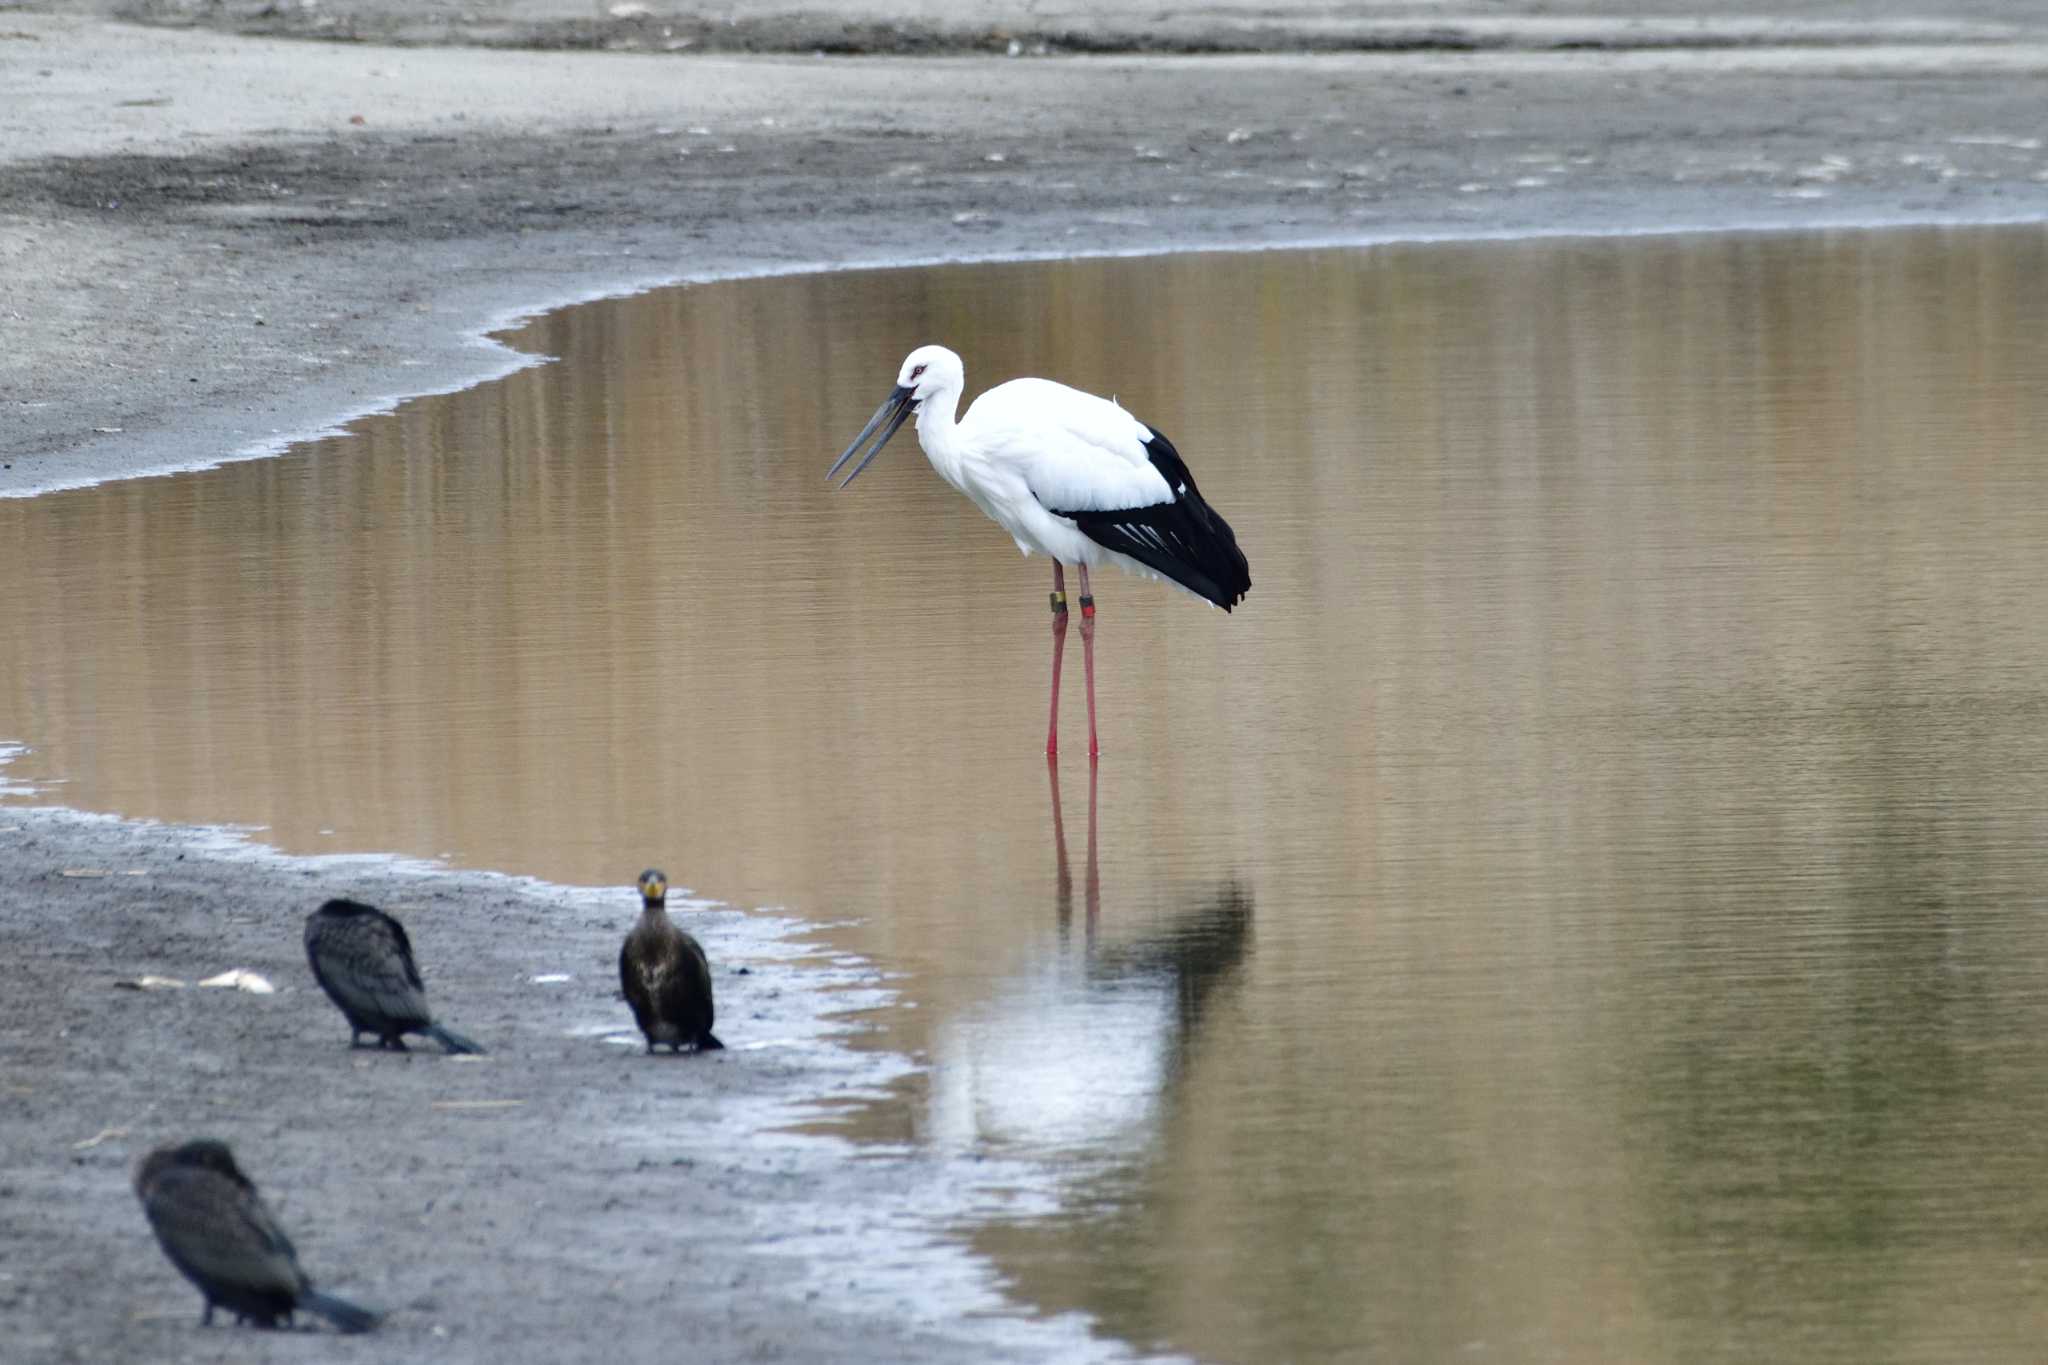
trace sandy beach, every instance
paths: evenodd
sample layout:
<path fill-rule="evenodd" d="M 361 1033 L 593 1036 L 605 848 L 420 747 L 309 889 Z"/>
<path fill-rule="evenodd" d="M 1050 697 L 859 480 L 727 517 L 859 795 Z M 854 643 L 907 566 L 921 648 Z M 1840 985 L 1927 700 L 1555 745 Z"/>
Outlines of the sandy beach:
<path fill-rule="evenodd" d="M 1282 21 L 1230 4 L 1159 19 L 1148 8 L 819 4 L 727 14 L 533 0 L 446 5 L 343 0 L 301 5 L 0 5 L 0 494 L 10 496 L 263 455 L 361 414 L 530 363 L 487 338 L 514 316 L 687 279 L 889 263 L 1451 237 L 2030 221 L 2048 219 L 2048 154 L 2040 127 L 2048 22 L 2020 0 L 1955 5 L 1782 3 L 1736 18 L 1665 5 L 1308 5 Z M 232 1138 L 323 1285 L 392 1313 L 375 1338 L 236 1334 L 237 1359 L 537 1360 L 689 1350 L 706 1359 L 1068 1359 L 1127 1354 L 1080 1323 L 1006 1314 L 992 1271 L 934 1238 L 923 1216 L 960 1207 L 913 1150 L 855 1159 L 833 1138 L 788 1132 L 821 1096 L 900 1081 L 914 1063 L 848 1047 L 845 1012 L 889 988 L 881 970 L 817 955 L 794 923 L 725 906 L 698 912 L 719 953 L 721 1005 L 761 1045 L 657 1068 L 603 1035 L 626 1026 L 609 965 L 635 907 L 628 887 L 598 893 L 374 859 L 284 859 L 227 835 L 33 808 L 1 775 L 0 935 L 16 979 L 0 1035 L 0 1298 L 12 1360 L 217 1359 L 225 1335 L 194 1329 L 199 1303 L 150 1241 L 126 1180 L 152 1143 L 207 1130 Z M 493 1051 L 480 1061 L 348 1052 L 344 1025 L 305 973 L 297 926 L 322 897 L 345 892 L 388 903 L 409 919 L 435 1001 Z M 190 982 L 236 967 L 263 974 L 278 993 L 116 987 L 148 973 Z"/>

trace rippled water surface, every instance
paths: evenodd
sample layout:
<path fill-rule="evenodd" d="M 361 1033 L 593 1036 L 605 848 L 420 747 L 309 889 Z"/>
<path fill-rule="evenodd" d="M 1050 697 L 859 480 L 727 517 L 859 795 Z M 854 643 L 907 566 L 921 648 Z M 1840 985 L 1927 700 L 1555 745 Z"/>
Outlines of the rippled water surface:
<path fill-rule="evenodd" d="M 2014 229 L 1444 246 L 872 273 L 699 287 L 569 310 L 514 338 L 562 361 L 376 420 L 283 458 L 0 505 L 0 744 L 25 743 L 0 785 L 122 814 L 263 825 L 287 849 L 394 849 L 576 882 L 623 883 L 650 861 L 706 894 L 803 913 L 904 976 L 878 1039 L 930 1058 L 920 1085 L 840 1114 L 848 1132 L 1035 1166 L 1035 1190 L 960 1227 L 1035 1308 L 1090 1312 L 1106 1333 L 1216 1359 L 2033 1360 L 2048 1323 L 2048 235 Z M 1025 372 L 1110 392 L 1173 436 L 1250 555 L 1256 588 L 1233 616 L 1132 579 L 1098 576 L 1103 762 L 1042 758 L 1049 575 L 933 476 L 907 435 L 844 495 L 821 474 L 926 339 L 963 352 L 971 390 Z M 1068 738 L 1081 727 L 1077 638 L 1070 642 Z"/>

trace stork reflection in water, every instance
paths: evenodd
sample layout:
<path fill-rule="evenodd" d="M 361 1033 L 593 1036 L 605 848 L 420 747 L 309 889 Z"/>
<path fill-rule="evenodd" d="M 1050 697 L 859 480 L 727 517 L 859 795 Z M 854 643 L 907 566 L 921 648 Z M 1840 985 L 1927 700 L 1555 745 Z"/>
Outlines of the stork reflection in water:
<path fill-rule="evenodd" d="M 1049 754 L 1047 760 L 1051 797 L 1052 824 L 1056 856 L 1056 902 L 1057 922 L 1063 939 L 1070 930 L 1073 906 L 1073 884 L 1064 829 L 1057 760 Z M 1088 942 L 1093 942 L 1099 916 L 1101 891 L 1098 858 L 1097 786 L 1098 764 L 1091 761 L 1088 770 L 1088 791 L 1084 883 L 1085 931 Z"/>
<path fill-rule="evenodd" d="M 1105 564 L 1164 581 L 1229 612 L 1251 588 L 1248 565 L 1229 524 L 1204 501 L 1188 468 L 1170 441 L 1113 402 L 1046 379 L 1009 380 L 983 393 L 957 422 L 954 415 L 965 384 L 961 357 L 943 346 L 929 345 L 913 350 L 900 367 L 897 385 L 827 474 L 830 479 L 875 436 L 840 488 L 851 484 L 914 411 L 920 445 L 938 474 L 1009 532 L 1023 554 L 1041 553 L 1053 560 L 1053 657 L 1047 754 L 1057 754 L 1059 680 L 1068 615 L 1063 568 L 1071 564 L 1078 569 L 1091 757 L 1099 752 L 1095 713 L 1093 647 L 1095 610 L 1088 569 Z"/>
<path fill-rule="evenodd" d="M 936 1141 L 957 1150 L 1020 1149 L 1061 1156 L 1085 1153 L 1133 1163 L 1158 1143 L 1205 1041 L 1216 1037 L 1216 1002 L 1231 995 L 1252 947 L 1253 898 L 1249 887 L 1233 878 L 1172 893 L 1173 904 L 1136 934 L 1097 941 L 1102 894 L 1096 833 L 1095 765 L 1091 764 L 1088 836 L 1081 879 L 1087 926 L 1078 946 L 1069 941 L 1076 878 L 1069 861 L 1056 766 L 1050 763 L 1059 947 L 1035 958 L 938 1027 L 928 1129 Z"/>

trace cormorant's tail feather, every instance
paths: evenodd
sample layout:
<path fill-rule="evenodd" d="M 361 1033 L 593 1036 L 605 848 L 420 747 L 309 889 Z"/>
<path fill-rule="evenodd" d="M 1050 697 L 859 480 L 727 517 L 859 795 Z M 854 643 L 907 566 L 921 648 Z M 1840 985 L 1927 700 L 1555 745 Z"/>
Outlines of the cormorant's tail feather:
<path fill-rule="evenodd" d="M 708 1031 L 700 1035 L 697 1045 L 697 1050 L 701 1052 L 713 1050 L 725 1050 L 726 1046 L 713 1034 Z"/>
<path fill-rule="evenodd" d="M 316 1313 L 324 1317 L 341 1333 L 356 1334 L 370 1331 L 382 1321 L 382 1315 L 331 1295 L 308 1289 L 300 1294 L 296 1306 L 300 1310 Z"/>
<path fill-rule="evenodd" d="M 420 1031 L 438 1042 L 451 1054 L 483 1054 L 485 1050 L 473 1041 L 438 1024 L 430 1023 Z"/>

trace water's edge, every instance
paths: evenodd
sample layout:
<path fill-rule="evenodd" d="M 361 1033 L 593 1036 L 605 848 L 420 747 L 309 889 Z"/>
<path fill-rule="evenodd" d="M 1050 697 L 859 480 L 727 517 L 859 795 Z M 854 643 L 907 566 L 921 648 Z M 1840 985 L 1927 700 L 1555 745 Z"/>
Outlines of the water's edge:
<path fill-rule="evenodd" d="M 1681 210 L 1623 223 L 1565 217 L 1541 226 L 1504 229 L 1384 228 L 1373 232 L 1221 238 L 1171 233 L 1135 242 L 1069 242 L 1057 251 L 921 252 L 907 245 L 921 241 L 920 224 L 906 224 L 883 235 L 906 245 L 839 259 L 768 260 L 742 255 L 696 269 L 592 276 L 540 297 L 506 286 L 450 286 L 444 311 L 482 320 L 455 330 L 425 322 L 393 319 L 392 350 L 432 358 L 372 371 L 383 376 L 366 399 L 339 385 L 307 384 L 292 407 L 301 415 L 261 438 L 242 442 L 225 451 L 207 446 L 206 434 L 125 433 L 66 452 L 57 470 L 41 472 L 49 462 L 24 461 L 0 474 L 0 498 L 26 498 L 133 478 L 163 477 L 280 455 L 297 445 L 345 433 L 351 424 L 418 399 L 467 390 L 553 359 L 508 345 L 502 335 L 559 310 L 681 286 L 821 273 L 1079 259 L 1137 258 L 1180 254 L 1369 248 L 1401 245 L 1680 236 L 1707 233 L 1773 233 L 2008 226 L 2042 221 L 2040 214 L 1904 214 L 1843 212 L 1837 216 L 1779 216 L 1738 212 L 1723 217 Z"/>
<path fill-rule="evenodd" d="M 745 1095 L 723 1115 L 736 1149 L 776 1148 L 804 1175 L 791 1202 L 810 1234 L 778 1239 L 772 1251 L 788 1272 L 776 1291 L 799 1303 L 814 1295 L 839 1311 L 865 1315 L 892 1303 L 926 1325 L 977 1318 L 971 1339 L 996 1349 L 1053 1353 L 1070 1359 L 1127 1357 L 1122 1346 L 1094 1340 L 1085 1321 L 1070 1317 L 1039 1322 L 1016 1316 L 990 1265 L 943 1235 L 944 1226 L 970 1218 L 996 1186 L 1057 1196 L 1052 1184 L 1027 1170 L 976 1168 L 907 1150 L 884 1154 L 912 1165 L 897 1180 L 865 1189 L 847 1171 L 848 1143 L 788 1131 L 815 1115 L 816 1090 L 774 1085 Z M 126 466 L 0 491 L 0 496 L 23 497 L 138 477 L 164 476 L 274 455 L 420 397 L 468 389 L 550 359 L 512 348 L 501 336 L 537 316 L 575 305 L 685 284 L 835 271 L 1090 257 L 1135 257 L 1216 251 L 1358 248 L 1406 243 L 1940 227 L 1977 228 L 2036 219 L 1926 219 L 1694 223 L 1600 229 L 1567 225 L 1540 232 L 1408 234 L 1224 243 L 1190 240 L 1102 250 L 801 262 L 636 278 L 493 312 L 459 339 L 468 367 L 452 366 L 423 386 L 399 388 L 220 457 L 178 453 L 159 463 Z M 291 856 L 252 841 L 248 831 L 208 826 L 177 827 L 44 805 L 8 804 L 50 796 L 7 785 L 4 764 L 20 751 L 0 741 L 0 823 L 78 850 L 77 865 L 104 867 L 124 858 L 207 862 L 224 879 L 375 877 L 458 885 L 477 898 L 524 898 L 595 921 L 615 919 L 618 890 L 571 887 L 490 871 L 472 871 L 386 854 Z M 918 1067 L 910 1057 L 847 1046 L 846 1012 L 881 1007 L 897 999 L 877 967 L 805 941 L 817 926 L 791 917 L 706 909 L 725 951 L 756 977 L 742 989 L 776 998 L 775 1047 L 791 1046 L 839 1098 L 878 1094 Z M 0 915 L 33 913 L 10 879 L 0 887 Z M 857 1290 L 840 1273 L 849 1262 L 863 1266 Z"/>
<path fill-rule="evenodd" d="M 849 1041 L 864 1029 L 856 1016 L 894 1002 L 897 993 L 874 964 L 818 942 L 812 922 L 673 895 L 671 901 L 713 952 L 726 1056 L 711 1119 L 690 1115 L 689 1151 L 731 1153 L 730 1167 L 695 1180 L 710 1207 L 676 1211 L 690 1224 L 735 1222 L 722 1180 L 744 1184 L 761 1161 L 772 1162 L 779 1178 L 771 1205 L 750 1194 L 743 1254 L 773 1262 L 759 1282 L 794 1320 L 884 1319 L 927 1347 L 940 1340 L 980 1358 L 1130 1359 L 1131 1351 L 1097 1338 L 1079 1315 L 1033 1319 L 1005 1297 L 993 1267 L 946 1232 L 988 1207 L 998 1186 L 1003 1210 L 1015 1217 L 1021 1192 L 1050 1184 L 1016 1163 L 952 1161 L 908 1148 L 872 1149 L 817 1131 L 826 1106 L 876 1096 L 919 1068 L 910 1057 Z M 352 893 L 398 905 L 431 899 L 438 918 L 474 929 L 529 909 L 548 927 L 521 932 L 521 952 L 590 975 L 578 964 L 611 951 L 631 889 L 577 887 L 387 854 L 285 854 L 232 827 L 168 825 L 44 806 L 0 804 L 0 926 L 30 936 L 50 909 L 52 881 L 85 879 L 147 897 L 161 884 L 217 893 L 222 914 L 267 905 L 291 924 L 324 895 Z M 591 989 L 555 986 L 550 975 L 491 980 L 479 965 L 422 961 L 439 998 L 485 1014 L 502 992 L 514 990 L 528 1038 L 487 1036 L 492 1050 L 527 1050 L 549 1034 L 620 1044 L 637 1055 L 639 1040 L 623 1007 L 590 1009 Z M 260 965 L 286 995 L 296 1026 L 340 1025 L 302 976 L 295 933 Z M 675 1134 L 629 1126 L 581 1138 L 666 1156 Z M 575 1143 L 564 1141 L 548 1159 L 572 1161 Z M 206 938 L 203 917 L 182 930 Z M 53 1088 L 24 1067 L 17 1078 Z"/>

